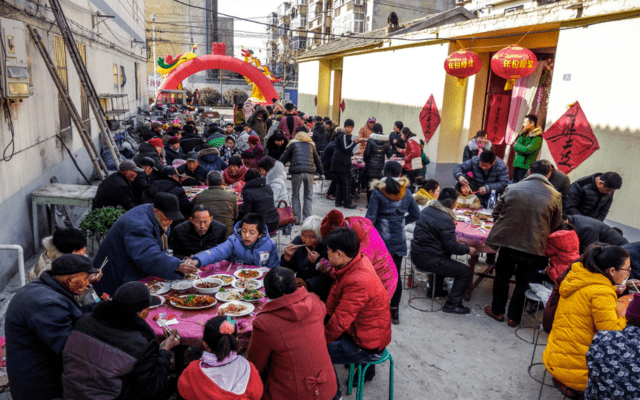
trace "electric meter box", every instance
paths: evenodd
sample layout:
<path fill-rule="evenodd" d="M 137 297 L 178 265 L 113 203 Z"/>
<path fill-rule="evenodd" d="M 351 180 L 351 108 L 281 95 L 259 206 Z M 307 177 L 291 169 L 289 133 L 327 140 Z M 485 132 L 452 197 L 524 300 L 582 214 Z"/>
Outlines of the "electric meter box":
<path fill-rule="evenodd" d="M 5 98 L 25 98 L 30 96 L 29 83 L 29 73 L 27 61 L 26 40 L 26 29 L 23 22 L 4 18 L 0 18 L 0 34 L 2 42 L 0 46 L 1 77 L 2 95 Z"/>

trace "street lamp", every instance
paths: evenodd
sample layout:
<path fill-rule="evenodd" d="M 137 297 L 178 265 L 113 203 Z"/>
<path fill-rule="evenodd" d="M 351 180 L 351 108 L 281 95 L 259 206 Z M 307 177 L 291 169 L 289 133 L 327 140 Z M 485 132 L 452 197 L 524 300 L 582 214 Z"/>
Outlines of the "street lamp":
<path fill-rule="evenodd" d="M 155 65 L 157 59 L 156 58 L 156 50 L 155 29 L 155 18 L 156 12 L 155 12 L 151 14 L 150 18 L 152 22 L 152 29 L 153 51 L 153 60 L 154 80 L 154 88 L 156 88 L 157 82 L 157 71 Z"/>

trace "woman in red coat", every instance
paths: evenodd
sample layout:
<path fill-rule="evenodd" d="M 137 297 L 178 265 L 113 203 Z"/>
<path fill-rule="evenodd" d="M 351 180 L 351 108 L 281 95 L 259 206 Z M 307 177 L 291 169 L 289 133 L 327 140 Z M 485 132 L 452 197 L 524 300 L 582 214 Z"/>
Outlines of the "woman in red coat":
<path fill-rule="evenodd" d="M 237 354 L 238 347 L 236 323 L 227 317 L 219 316 L 209 320 L 205 325 L 203 337 L 204 349 L 202 359 L 191 362 L 181 375 L 178 384 L 179 393 L 186 400 L 206 400 L 210 399 L 225 400 L 259 400 L 263 393 L 263 385 L 258 372 L 253 364 Z"/>
<path fill-rule="evenodd" d="M 404 156 L 404 164 L 403 168 L 406 172 L 407 177 L 410 179 L 412 185 L 414 185 L 422 167 L 421 149 L 419 141 L 414 133 L 407 127 L 404 127 L 401 132 L 401 138 L 407 144 L 403 152 Z"/>
<path fill-rule="evenodd" d="M 263 377 L 268 372 L 265 381 L 263 400 L 325 400 L 338 399 L 342 396 L 338 388 L 336 377 L 326 345 L 324 328 L 325 306 L 317 296 L 308 292 L 304 287 L 297 288 L 294 273 L 289 269 L 278 267 L 270 270 L 265 277 L 264 281 L 266 296 L 272 300 L 265 305 L 262 311 L 253 322 L 253 332 L 247 356 Z"/>
<path fill-rule="evenodd" d="M 549 235 L 545 252 L 545 256 L 550 258 L 549 265 L 546 269 L 548 277 L 554 282 L 557 282 L 558 277 L 572 264 L 580 258 L 579 244 L 579 238 L 573 226 L 569 224 L 562 224 L 559 229 Z"/>

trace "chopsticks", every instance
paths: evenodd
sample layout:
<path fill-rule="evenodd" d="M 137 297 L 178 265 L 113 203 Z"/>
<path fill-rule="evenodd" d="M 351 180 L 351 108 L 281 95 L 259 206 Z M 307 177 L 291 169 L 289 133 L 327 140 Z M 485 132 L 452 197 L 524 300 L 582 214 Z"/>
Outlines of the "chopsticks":
<path fill-rule="evenodd" d="M 634 287 L 636 290 L 636 291 L 640 292 L 640 291 L 634 282 L 635 281 L 630 281 L 630 282 Z"/>
<path fill-rule="evenodd" d="M 103 267 L 107 264 L 109 260 L 106 256 L 100 268 L 99 269 L 99 274 L 102 271 Z"/>
<path fill-rule="evenodd" d="M 158 319 L 158 321 L 161 326 L 166 334 L 170 335 L 172 334 L 171 330 L 167 324 L 162 319 Z M 176 331 L 176 339 L 179 341 L 181 339 L 178 333 Z"/>

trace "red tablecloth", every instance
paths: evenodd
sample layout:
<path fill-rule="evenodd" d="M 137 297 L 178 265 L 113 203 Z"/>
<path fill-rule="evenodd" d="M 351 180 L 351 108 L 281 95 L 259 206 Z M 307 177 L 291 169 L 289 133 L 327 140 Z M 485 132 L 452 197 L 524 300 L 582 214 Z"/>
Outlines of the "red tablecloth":
<path fill-rule="evenodd" d="M 463 243 L 469 246 L 477 249 L 479 253 L 494 253 L 496 252 L 484 243 L 489 234 L 490 230 L 485 228 L 480 228 L 460 221 L 456 221 L 456 237 L 459 243 Z"/>
<path fill-rule="evenodd" d="M 192 311 L 181 309 L 171 306 L 167 300 L 164 305 L 150 311 L 149 315 L 146 320 L 153 330 L 159 341 L 163 340 L 164 335 L 162 329 L 155 320 L 154 322 L 152 318 L 162 312 L 168 316 L 174 314 L 179 323 L 175 325 L 170 325 L 170 329 L 177 329 L 180 336 L 182 345 L 200 345 L 204 327 L 199 323 L 205 323 L 210 319 L 216 316 L 219 305 L 224 303 L 219 301 L 216 305 L 210 308 Z M 231 264 L 231 268 L 227 271 L 230 263 L 226 261 L 205 266 L 202 270 L 200 276 L 204 278 L 218 273 L 232 274 L 239 268 L 259 268 L 261 267 L 236 264 Z M 238 331 L 240 334 L 252 331 L 252 324 L 256 314 L 260 312 L 267 300 L 266 296 L 262 299 L 253 303 L 255 306 L 255 310 L 252 314 L 242 317 L 237 317 Z M 141 280 L 141 282 L 146 283 L 154 281 L 154 277 L 149 277 Z M 175 294 L 173 290 L 161 296 L 167 298 Z M 187 294 L 192 293 L 198 293 L 192 288 Z M 264 288 L 259 289 L 264 292 Z M 262 280 L 264 276 L 259 279 Z"/>

